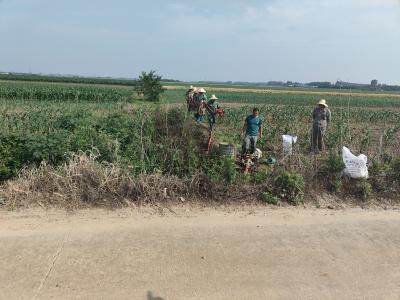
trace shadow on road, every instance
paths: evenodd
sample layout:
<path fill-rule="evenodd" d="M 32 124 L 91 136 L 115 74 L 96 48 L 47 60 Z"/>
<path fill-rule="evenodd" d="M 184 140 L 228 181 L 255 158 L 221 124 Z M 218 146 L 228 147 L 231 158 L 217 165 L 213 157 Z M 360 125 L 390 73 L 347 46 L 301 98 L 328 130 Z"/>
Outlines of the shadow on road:
<path fill-rule="evenodd" d="M 147 296 L 147 300 L 165 300 L 165 299 L 161 297 L 157 297 L 153 296 L 152 292 L 150 291 L 148 291 Z"/>

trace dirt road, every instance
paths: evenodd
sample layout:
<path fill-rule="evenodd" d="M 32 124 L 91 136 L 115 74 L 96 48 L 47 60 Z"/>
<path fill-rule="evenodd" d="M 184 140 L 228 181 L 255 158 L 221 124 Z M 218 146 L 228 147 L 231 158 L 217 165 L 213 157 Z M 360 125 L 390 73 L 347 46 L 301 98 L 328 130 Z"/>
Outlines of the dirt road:
<path fill-rule="evenodd" d="M 0 299 L 225 299 L 400 299 L 400 211 L 348 210 L 343 211 L 257 208 L 253 207 L 233 211 L 204 209 L 181 208 L 162 216 L 153 213 L 149 210 L 93 211 L 79 212 L 71 215 L 57 211 L 0 212 Z"/>

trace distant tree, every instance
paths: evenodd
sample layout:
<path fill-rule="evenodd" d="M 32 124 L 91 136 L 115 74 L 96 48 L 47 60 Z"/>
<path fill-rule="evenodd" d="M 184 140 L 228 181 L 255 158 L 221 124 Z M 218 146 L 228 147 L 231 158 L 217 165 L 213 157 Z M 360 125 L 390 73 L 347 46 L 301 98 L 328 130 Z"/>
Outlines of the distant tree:
<path fill-rule="evenodd" d="M 371 87 L 377 87 L 378 83 L 378 80 L 375 79 L 371 81 Z"/>
<path fill-rule="evenodd" d="M 293 85 L 293 81 L 287 81 L 286 84 L 286 86 L 290 86 Z"/>
<path fill-rule="evenodd" d="M 331 82 L 310 82 L 305 85 L 316 87 L 319 88 L 332 88 L 333 86 Z"/>
<path fill-rule="evenodd" d="M 164 92 L 161 82 L 162 81 L 162 77 L 156 74 L 156 71 L 152 70 L 147 73 L 143 71 L 136 81 L 134 87 L 135 92 L 139 95 L 145 100 L 150 101 L 159 101 L 162 93 Z"/>

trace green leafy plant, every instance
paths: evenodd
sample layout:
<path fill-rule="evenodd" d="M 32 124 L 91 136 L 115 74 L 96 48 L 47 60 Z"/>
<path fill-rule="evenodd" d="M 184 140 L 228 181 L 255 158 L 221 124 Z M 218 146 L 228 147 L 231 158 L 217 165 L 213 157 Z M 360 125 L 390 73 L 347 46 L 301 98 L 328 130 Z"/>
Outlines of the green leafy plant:
<path fill-rule="evenodd" d="M 397 157 L 393 159 L 392 160 L 390 163 L 390 171 L 391 175 L 395 181 L 400 181 L 400 157 Z"/>
<path fill-rule="evenodd" d="M 278 205 L 279 203 L 279 198 L 273 195 L 269 192 L 261 192 L 260 195 L 261 200 L 264 202 L 269 203 L 267 204 Z"/>
<path fill-rule="evenodd" d="M 236 172 L 235 162 L 233 159 L 225 158 L 223 162 L 223 177 L 227 183 L 232 184 L 235 180 L 237 176 L 237 170 Z"/>
<path fill-rule="evenodd" d="M 151 72 L 145 73 L 147 72 L 142 72 L 138 79 L 135 83 L 134 89 L 137 94 L 143 97 L 144 100 L 158 102 L 162 93 L 164 92 L 164 90 L 161 83 L 162 77 L 156 74 L 154 70 L 149 71 Z"/>
<path fill-rule="evenodd" d="M 385 191 L 388 187 L 389 182 L 388 180 L 390 173 L 390 165 L 384 162 L 377 160 L 372 159 L 369 169 L 369 175 L 371 185 L 373 189 L 379 192 Z"/>
<path fill-rule="evenodd" d="M 305 182 L 303 176 L 295 171 L 279 171 L 276 176 L 274 180 L 274 194 L 280 198 L 285 200 L 292 204 L 297 205 L 303 201 L 304 194 Z"/>
<path fill-rule="evenodd" d="M 252 173 L 251 172 L 252 181 L 257 184 L 261 184 L 266 182 L 269 177 L 267 173 L 262 171 L 257 171 Z"/>
<path fill-rule="evenodd" d="M 331 151 L 326 159 L 322 160 L 320 170 L 319 169 L 320 176 L 323 180 L 323 181 L 327 183 L 329 189 L 335 192 L 341 191 L 342 185 L 341 176 L 345 166 L 341 156 Z"/>
<path fill-rule="evenodd" d="M 361 199 L 365 200 L 369 198 L 372 192 L 372 187 L 370 183 L 369 184 L 368 179 L 367 179 L 361 178 L 363 179 L 358 179 L 355 188 L 356 186 L 356 193 Z"/>

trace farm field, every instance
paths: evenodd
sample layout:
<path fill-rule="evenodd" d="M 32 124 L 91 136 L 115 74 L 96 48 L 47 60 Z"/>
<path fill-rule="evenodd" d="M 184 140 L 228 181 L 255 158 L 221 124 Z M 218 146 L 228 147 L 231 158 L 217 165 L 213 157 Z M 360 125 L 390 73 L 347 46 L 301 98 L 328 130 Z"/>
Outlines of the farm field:
<path fill-rule="evenodd" d="M 225 163 L 215 155 L 203 156 L 204 139 L 207 135 L 206 126 L 195 126 L 193 116 L 187 114 L 184 99 L 185 88 L 177 86 L 168 86 L 161 104 L 140 102 L 131 89 L 127 87 L 16 82 L 0 82 L 0 179 L 5 182 L 18 178 L 26 168 L 38 167 L 45 162 L 49 166 L 56 168 L 84 153 L 103 165 L 113 164 L 134 178 L 143 175 L 159 174 L 186 179 L 203 174 L 215 182 L 224 182 Z M 342 146 L 347 146 L 355 153 L 365 153 L 380 175 L 390 169 L 390 164 L 400 157 L 400 94 L 348 94 L 320 92 L 226 88 L 206 87 L 209 96 L 214 93 L 220 98 L 219 102 L 225 107 L 225 115 L 217 120 L 215 135 L 215 146 L 220 142 L 228 142 L 240 146 L 242 137 L 241 132 L 244 119 L 256 105 L 264 119 L 264 137 L 258 145 L 266 157 L 274 157 L 283 162 L 279 167 L 301 173 L 309 181 L 310 174 L 318 174 L 320 165 L 310 154 L 310 132 L 311 112 L 317 101 L 323 97 L 331 107 L 333 117 L 326 139 L 327 148 L 333 153 L 339 153 Z M 298 135 L 299 140 L 294 149 L 295 156 L 288 160 L 283 160 L 281 134 Z M 247 183 L 248 179 L 239 174 L 233 179 Z M 326 159 L 329 150 L 319 158 Z M 185 195 L 192 195 L 189 187 Z M 202 192 L 194 189 L 197 196 Z M 371 185 L 376 183 L 371 178 Z"/>
<path fill-rule="evenodd" d="M 355 106 L 368 107 L 379 107 L 388 109 L 400 106 L 400 94 L 396 93 L 374 93 L 339 91 L 327 91 L 323 89 L 316 90 L 280 89 L 258 89 L 206 86 L 208 94 L 215 93 L 226 103 L 270 104 L 281 105 L 291 104 L 298 105 L 309 105 L 314 106 L 316 101 L 323 97 L 330 103 L 330 106 L 351 107 Z M 16 99 L 35 100 L 47 100 L 58 101 L 71 100 L 110 101 L 135 100 L 131 87 L 112 85 L 102 85 L 79 83 L 57 83 L 35 82 L 5 81 L 0 81 L 0 98 L 12 100 Z M 164 86 L 166 90 L 163 96 L 164 102 L 175 103 L 181 103 L 187 87 L 168 84 Z"/>
<path fill-rule="evenodd" d="M 92 85 L 100 86 L 105 85 L 109 86 L 130 87 L 134 86 L 136 80 L 132 79 L 99 77 L 60 76 L 43 75 L 33 74 L 4 74 L 0 73 L 0 81 L 17 82 L 31 82 L 34 84 L 40 83 L 49 84 L 63 84 Z M 231 83 L 231 84 L 215 82 L 184 82 L 173 80 L 164 79 L 162 84 L 172 87 L 180 88 L 183 86 L 193 85 L 220 88 L 258 90 L 270 90 L 287 91 L 296 93 L 301 92 L 321 92 L 348 93 L 355 94 L 359 93 L 378 94 L 395 94 L 400 92 L 392 91 L 368 91 L 368 89 L 360 89 L 342 88 L 344 89 L 328 88 L 300 87 L 274 86 L 267 86 L 262 84 L 252 83 Z"/>

